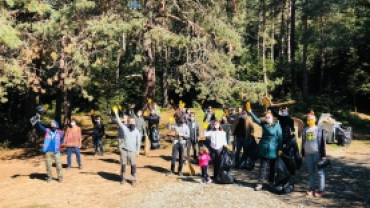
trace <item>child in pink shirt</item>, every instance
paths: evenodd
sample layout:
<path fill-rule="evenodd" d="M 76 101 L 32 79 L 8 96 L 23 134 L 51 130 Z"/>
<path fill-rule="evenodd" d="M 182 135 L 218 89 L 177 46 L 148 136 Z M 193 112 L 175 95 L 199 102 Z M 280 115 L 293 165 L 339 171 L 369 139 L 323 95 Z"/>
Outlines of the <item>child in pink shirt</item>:
<path fill-rule="evenodd" d="M 203 179 L 202 180 L 203 183 L 211 183 L 212 181 L 209 176 L 207 171 L 209 162 L 211 159 L 209 155 L 208 149 L 205 147 L 201 147 L 200 151 L 199 162 L 199 166 L 201 167 L 202 175 Z"/>

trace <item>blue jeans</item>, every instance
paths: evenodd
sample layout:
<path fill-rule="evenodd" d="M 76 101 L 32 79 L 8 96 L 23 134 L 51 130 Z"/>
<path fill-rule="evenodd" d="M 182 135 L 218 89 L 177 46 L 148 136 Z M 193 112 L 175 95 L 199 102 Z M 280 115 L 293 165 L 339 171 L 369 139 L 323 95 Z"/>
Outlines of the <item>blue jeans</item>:
<path fill-rule="evenodd" d="M 98 147 L 100 147 L 100 151 L 103 155 L 104 154 L 104 150 L 103 146 L 102 139 L 101 137 L 93 137 L 94 146 L 95 152 L 95 154 L 98 154 Z"/>
<path fill-rule="evenodd" d="M 68 167 L 71 167 L 72 162 L 71 159 L 73 149 L 74 149 L 77 159 L 78 166 L 79 165 L 81 165 L 81 163 L 80 148 L 78 147 L 67 147 L 67 161 Z"/>
<path fill-rule="evenodd" d="M 235 139 L 236 152 L 235 155 L 235 164 L 238 165 L 241 155 L 240 156 L 241 152 L 242 147 L 244 152 L 245 151 L 247 150 L 247 142 L 246 138 L 242 137 L 238 137 L 236 136 L 234 137 Z"/>
<path fill-rule="evenodd" d="M 311 190 L 315 190 L 315 171 L 317 168 L 317 163 L 321 160 L 321 156 L 320 153 L 315 153 L 311 154 L 306 154 L 307 170 L 308 168 L 309 178 L 309 189 Z M 319 191 L 324 191 L 325 187 L 325 175 L 324 170 L 323 168 L 317 170 L 319 182 Z"/>

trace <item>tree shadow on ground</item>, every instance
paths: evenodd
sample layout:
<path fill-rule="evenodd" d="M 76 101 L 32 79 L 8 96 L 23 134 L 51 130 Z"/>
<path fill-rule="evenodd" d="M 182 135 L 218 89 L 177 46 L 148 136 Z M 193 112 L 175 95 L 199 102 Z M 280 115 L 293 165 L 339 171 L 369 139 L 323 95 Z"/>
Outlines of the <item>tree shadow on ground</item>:
<path fill-rule="evenodd" d="M 138 167 L 141 168 L 148 168 L 156 172 L 163 173 L 165 173 L 169 171 L 169 170 L 162 167 L 149 165 L 147 165 L 143 167 Z"/>
<path fill-rule="evenodd" d="M 109 163 L 119 164 L 121 162 L 119 160 L 115 159 L 98 159 L 104 162 Z"/>
<path fill-rule="evenodd" d="M 19 177 L 30 177 L 28 178 L 33 180 L 34 179 L 43 180 L 43 181 L 47 179 L 47 174 L 43 173 L 32 173 L 28 175 L 26 175 L 16 174 L 10 177 L 13 179 L 15 179 Z"/>
<path fill-rule="evenodd" d="M 119 175 L 112 173 L 101 171 L 100 170 L 97 174 L 103 178 L 107 180 L 114 181 L 121 181 L 121 177 Z"/>

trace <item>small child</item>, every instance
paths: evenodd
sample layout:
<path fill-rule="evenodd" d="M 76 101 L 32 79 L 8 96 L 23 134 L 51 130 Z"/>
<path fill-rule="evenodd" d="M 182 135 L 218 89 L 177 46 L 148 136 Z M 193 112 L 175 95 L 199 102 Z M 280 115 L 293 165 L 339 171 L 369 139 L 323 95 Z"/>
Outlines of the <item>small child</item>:
<path fill-rule="evenodd" d="M 202 175 L 203 179 L 202 180 L 203 183 L 211 183 L 212 181 L 209 176 L 207 172 L 209 162 L 211 159 L 209 155 L 209 152 L 207 148 L 203 146 L 200 150 L 199 163 L 200 168 L 201 166 Z"/>

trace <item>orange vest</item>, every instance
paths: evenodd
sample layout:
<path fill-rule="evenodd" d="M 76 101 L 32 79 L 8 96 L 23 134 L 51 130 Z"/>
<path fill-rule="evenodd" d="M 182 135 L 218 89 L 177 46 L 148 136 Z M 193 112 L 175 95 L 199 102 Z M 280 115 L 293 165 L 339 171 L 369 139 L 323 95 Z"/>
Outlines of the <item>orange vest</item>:
<path fill-rule="evenodd" d="M 77 127 L 68 128 L 65 135 L 64 144 L 67 147 L 77 147 L 81 146 L 81 141 L 82 135 L 80 127 L 75 126 Z"/>

